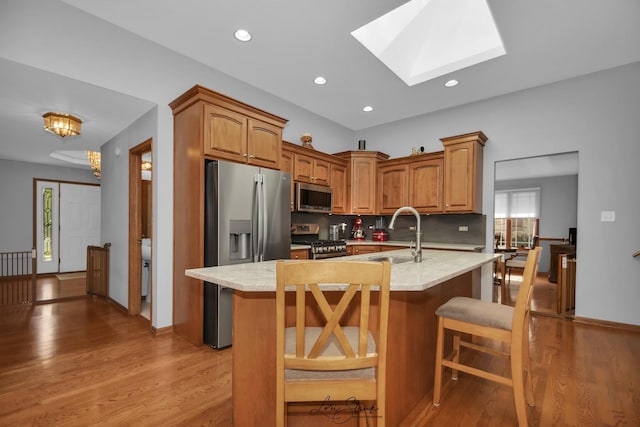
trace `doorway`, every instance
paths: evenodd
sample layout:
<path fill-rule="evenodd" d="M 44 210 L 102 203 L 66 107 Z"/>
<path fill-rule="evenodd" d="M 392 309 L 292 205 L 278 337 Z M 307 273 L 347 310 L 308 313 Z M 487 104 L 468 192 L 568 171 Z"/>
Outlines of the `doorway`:
<path fill-rule="evenodd" d="M 493 228 L 497 251 L 505 250 L 505 259 L 512 257 L 516 253 L 526 258 L 526 245 L 521 244 L 521 240 L 529 241 L 535 235 L 536 245 L 543 247 L 538 268 L 538 277 L 534 286 L 532 302 L 532 313 L 564 318 L 569 312 L 558 303 L 558 295 L 562 293 L 562 286 L 555 281 L 556 266 L 552 260 L 554 248 L 575 239 L 577 219 L 578 165 L 578 152 L 570 152 L 501 161 L 495 162 L 494 193 L 494 221 Z M 511 281 L 506 283 L 507 303 L 515 301 L 519 287 L 518 279 L 521 271 L 514 269 L 511 276 Z M 527 223 L 536 224 L 536 227 L 517 227 Z"/>
<path fill-rule="evenodd" d="M 86 271 L 86 248 L 90 245 L 100 245 L 100 185 L 92 184 L 41 179 L 34 178 L 33 195 L 34 200 L 33 207 L 33 246 L 36 250 L 37 268 L 38 274 L 50 274 Z"/>
<path fill-rule="evenodd" d="M 151 246 L 153 217 L 152 200 L 152 139 L 149 139 L 129 150 L 129 233 L 128 238 L 129 260 L 129 275 L 128 314 L 133 315 L 143 315 L 152 325 L 153 281 L 151 272 L 152 258 Z M 143 243 L 149 245 L 143 250 Z M 145 256 L 143 261 L 143 252 Z"/>

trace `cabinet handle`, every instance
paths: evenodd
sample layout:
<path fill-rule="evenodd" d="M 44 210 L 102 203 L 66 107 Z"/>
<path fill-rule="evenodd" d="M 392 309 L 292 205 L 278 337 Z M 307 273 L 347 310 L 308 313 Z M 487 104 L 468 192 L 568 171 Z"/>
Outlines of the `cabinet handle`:
<path fill-rule="evenodd" d="M 255 156 L 256 155 L 252 154 L 248 157 L 253 158 L 255 158 Z"/>
<path fill-rule="evenodd" d="M 248 156 L 247 153 L 243 153 L 243 157 L 247 157 Z"/>

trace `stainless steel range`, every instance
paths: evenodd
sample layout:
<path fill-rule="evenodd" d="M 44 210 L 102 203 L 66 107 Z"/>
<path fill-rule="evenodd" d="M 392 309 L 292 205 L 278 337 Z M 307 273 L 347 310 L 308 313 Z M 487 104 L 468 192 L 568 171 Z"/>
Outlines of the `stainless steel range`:
<path fill-rule="evenodd" d="M 343 256 L 347 256 L 347 245 L 345 240 L 323 240 L 319 238 L 319 234 L 320 228 L 319 224 L 291 224 L 292 238 L 292 243 L 297 244 L 310 245 L 309 259 L 323 259 Z"/>

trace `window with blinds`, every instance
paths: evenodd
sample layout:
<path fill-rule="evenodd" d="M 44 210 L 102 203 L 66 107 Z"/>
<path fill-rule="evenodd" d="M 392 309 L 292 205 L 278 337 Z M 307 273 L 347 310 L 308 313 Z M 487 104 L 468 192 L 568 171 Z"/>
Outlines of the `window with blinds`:
<path fill-rule="evenodd" d="M 494 221 L 494 229 L 496 248 L 515 247 L 531 247 L 534 236 L 538 234 L 540 209 L 540 188 L 501 190 L 495 192 Z"/>

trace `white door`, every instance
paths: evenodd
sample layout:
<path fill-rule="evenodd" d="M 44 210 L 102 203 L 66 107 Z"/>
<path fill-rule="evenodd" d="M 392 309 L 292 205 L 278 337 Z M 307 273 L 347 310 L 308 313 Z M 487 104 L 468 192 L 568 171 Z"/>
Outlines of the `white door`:
<path fill-rule="evenodd" d="M 60 183 L 60 253 L 59 272 L 82 271 L 86 269 L 87 246 L 92 245 L 100 246 L 100 186 Z"/>
<path fill-rule="evenodd" d="M 37 181 L 35 198 L 36 200 L 36 232 L 37 274 L 52 273 L 57 273 L 59 265 L 58 246 L 58 235 L 59 229 L 58 225 L 59 211 L 59 183 L 48 181 Z"/>

